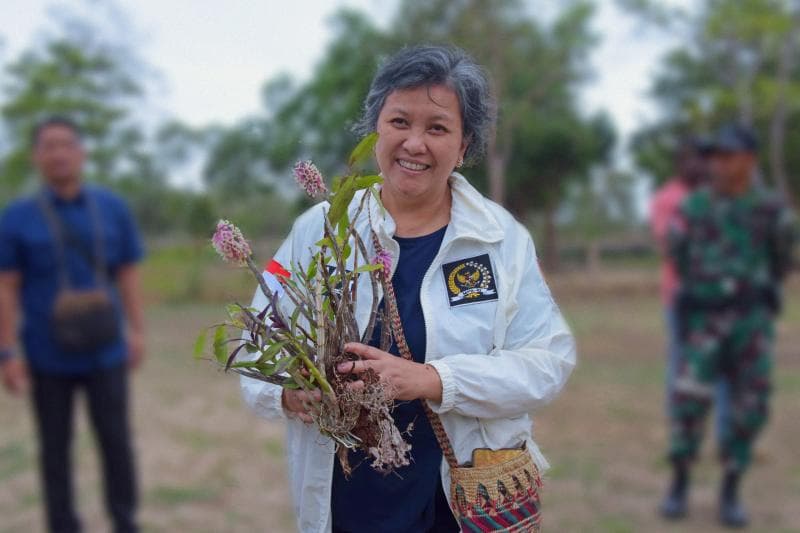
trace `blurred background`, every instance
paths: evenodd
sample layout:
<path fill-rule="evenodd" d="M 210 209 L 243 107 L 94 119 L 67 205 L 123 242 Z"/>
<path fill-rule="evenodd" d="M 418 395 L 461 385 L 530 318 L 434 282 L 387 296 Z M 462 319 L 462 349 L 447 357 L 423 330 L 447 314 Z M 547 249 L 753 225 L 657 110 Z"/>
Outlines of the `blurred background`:
<path fill-rule="evenodd" d="M 663 388 L 665 359 L 657 255 L 646 224 L 649 194 L 674 173 L 674 153 L 682 136 L 710 131 L 723 122 L 737 120 L 756 128 L 762 141 L 760 178 L 796 206 L 800 184 L 800 3 L 789 0 L 425 0 L 272 2 L 31 0 L 0 3 L 0 207 L 38 185 L 29 160 L 29 131 L 36 119 L 49 113 L 68 113 L 83 126 L 90 158 L 86 178 L 110 186 L 127 197 L 147 238 L 148 258 L 143 266 L 148 310 L 149 359 L 134 381 L 134 418 L 142 488 L 142 521 L 147 531 L 292 531 L 294 522 L 284 479 L 281 425 L 257 421 L 239 402 L 237 380 L 190 356 L 194 337 L 223 316 L 225 302 L 250 299 L 253 284 L 247 273 L 230 269 L 217 260 L 207 241 L 218 217 L 233 219 L 256 244 L 258 258 L 267 259 L 307 202 L 296 193 L 290 167 L 299 158 L 312 158 L 326 176 L 334 176 L 356 139 L 350 131 L 379 60 L 403 45 L 421 42 L 454 43 L 470 51 L 490 72 L 499 101 L 499 128 L 483 165 L 463 173 L 485 193 L 511 210 L 533 232 L 548 280 L 578 338 L 580 363 L 560 399 L 536 415 L 536 437 L 553 466 L 546 478 L 547 531 L 714 531 L 719 472 L 712 443 L 706 443 L 692 495 L 692 519 L 678 527 L 660 522 L 655 509 L 668 481 Z M 800 531 L 800 418 L 793 412 L 800 403 L 800 305 L 796 275 L 787 288 L 788 307 L 780 322 L 771 424 L 757 444 L 757 461 L 743 488 L 758 531 Z M 0 533 L 43 529 L 34 436 L 26 402 L 0 395 Z M 91 434 L 82 418 L 76 448 L 78 498 L 91 532 L 106 529 Z"/>

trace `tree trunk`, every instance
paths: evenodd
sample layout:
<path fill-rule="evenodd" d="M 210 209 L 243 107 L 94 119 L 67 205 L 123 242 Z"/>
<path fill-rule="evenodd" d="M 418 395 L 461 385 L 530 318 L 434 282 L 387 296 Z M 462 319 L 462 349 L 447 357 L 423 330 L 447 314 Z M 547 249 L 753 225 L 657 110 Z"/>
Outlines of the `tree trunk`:
<path fill-rule="evenodd" d="M 591 274 L 595 274 L 600 271 L 601 263 L 601 243 L 596 239 L 592 239 L 588 244 L 586 250 L 586 265 L 587 271 Z"/>
<path fill-rule="evenodd" d="M 505 175 L 506 159 L 503 154 L 498 148 L 495 135 L 493 135 L 487 146 L 487 158 L 489 186 L 489 194 L 491 199 L 501 205 L 505 204 L 505 188 L 506 190 Z"/>
<path fill-rule="evenodd" d="M 558 250 L 558 244 L 556 223 L 555 219 L 556 215 L 556 209 L 555 202 L 551 201 L 544 207 L 544 221 L 543 266 L 545 271 L 550 273 L 555 272 L 560 269 L 560 260 Z"/>
<path fill-rule="evenodd" d="M 794 206 L 794 199 L 788 183 L 785 154 L 785 140 L 787 113 L 787 90 L 794 61 L 793 52 L 798 43 L 799 28 L 795 25 L 789 33 L 780 53 L 777 77 L 777 89 L 775 109 L 770 121 L 769 142 L 769 161 L 773 183 L 786 201 Z"/>

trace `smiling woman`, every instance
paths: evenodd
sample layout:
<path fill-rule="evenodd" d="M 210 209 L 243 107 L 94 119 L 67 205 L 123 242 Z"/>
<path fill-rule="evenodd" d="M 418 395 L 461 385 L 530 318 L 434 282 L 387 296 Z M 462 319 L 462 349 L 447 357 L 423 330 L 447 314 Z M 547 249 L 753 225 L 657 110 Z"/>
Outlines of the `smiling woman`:
<path fill-rule="evenodd" d="M 389 320 L 378 325 L 368 344 L 348 343 L 344 348 L 361 359 L 335 369 L 358 387 L 364 372 L 378 376 L 394 394 L 393 421 L 411 444 L 411 463 L 388 477 L 366 466 L 363 452 L 350 451 L 349 465 L 361 465 L 348 474 L 334 459 L 333 444 L 309 423 L 309 398 L 305 392 L 288 390 L 244 378 L 242 385 L 246 402 L 265 418 L 288 418 L 287 451 L 292 490 L 300 530 L 326 532 L 539 531 L 539 470 L 547 466 L 532 438 L 530 413 L 555 398 L 575 365 L 574 341 L 543 279 L 529 233 L 509 213 L 480 194 L 456 169 L 479 160 L 493 125 L 494 107 L 485 72 L 460 49 L 428 46 L 403 49 L 380 67 L 366 99 L 359 131 L 379 134 L 374 153 L 383 178 L 379 204 L 360 211 L 361 195 L 354 197 L 350 211 L 363 241 L 370 244 L 369 255 L 382 257 L 391 267 L 383 296 Z M 274 259 L 283 265 L 306 264 L 309 250 L 321 238 L 320 223 L 328 206 L 323 202 L 300 217 Z M 367 328 L 368 309 L 355 309 L 361 332 Z M 387 352 L 379 349 L 384 333 L 393 339 Z"/>

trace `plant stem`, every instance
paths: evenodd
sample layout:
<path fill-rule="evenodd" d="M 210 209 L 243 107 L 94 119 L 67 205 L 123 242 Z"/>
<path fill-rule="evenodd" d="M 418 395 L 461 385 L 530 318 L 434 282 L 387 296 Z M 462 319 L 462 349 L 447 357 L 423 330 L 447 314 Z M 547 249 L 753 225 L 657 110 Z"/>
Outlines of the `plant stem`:
<path fill-rule="evenodd" d="M 309 372 L 317 381 L 319 384 L 321 389 L 327 394 L 332 394 L 333 390 L 331 386 L 327 380 L 322 376 L 317 368 L 314 364 L 308 357 L 306 354 L 301 352 L 299 356 Z"/>

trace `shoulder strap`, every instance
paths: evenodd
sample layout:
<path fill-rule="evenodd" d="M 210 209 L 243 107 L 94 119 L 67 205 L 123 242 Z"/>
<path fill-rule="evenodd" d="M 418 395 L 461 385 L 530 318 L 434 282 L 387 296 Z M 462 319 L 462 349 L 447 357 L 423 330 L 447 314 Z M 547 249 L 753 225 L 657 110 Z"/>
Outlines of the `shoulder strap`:
<path fill-rule="evenodd" d="M 44 214 L 48 225 L 53 235 L 59 262 L 59 270 L 60 282 L 63 287 L 68 287 L 70 283 L 66 263 L 66 247 L 71 247 L 79 252 L 93 269 L 99 284 L 107 284 L 108 280 L 104 241 L 102 237 L 102 227 L 99 209 L 94 198 L 88 191 L 84 191 L 92 225 L 93 250 L 89 249 L 83 241 L 79 238 L 74 230 L 56 211 L 42 189 L 37 199 L 40 208 Z"/>
<path fill-rule="evenodd" d="M 409 360 L 413 360 L 405 338 L 397 306 L 394 290 L 388 273 L 384 271 L 381 276 L 384 292 L 384 302 L 393 336 L 402 357 Z M 458 463 L 449 438 L 444 428 L 440 416 L 432 411 L 425 400 L 421 400 L 424 411 L 433 429 L 434 434 L 446 460 L 451 469 L 458 467 Z M 373 242 L 376 252 L 383 250 L 374 231 L 372 234 Z"/>

